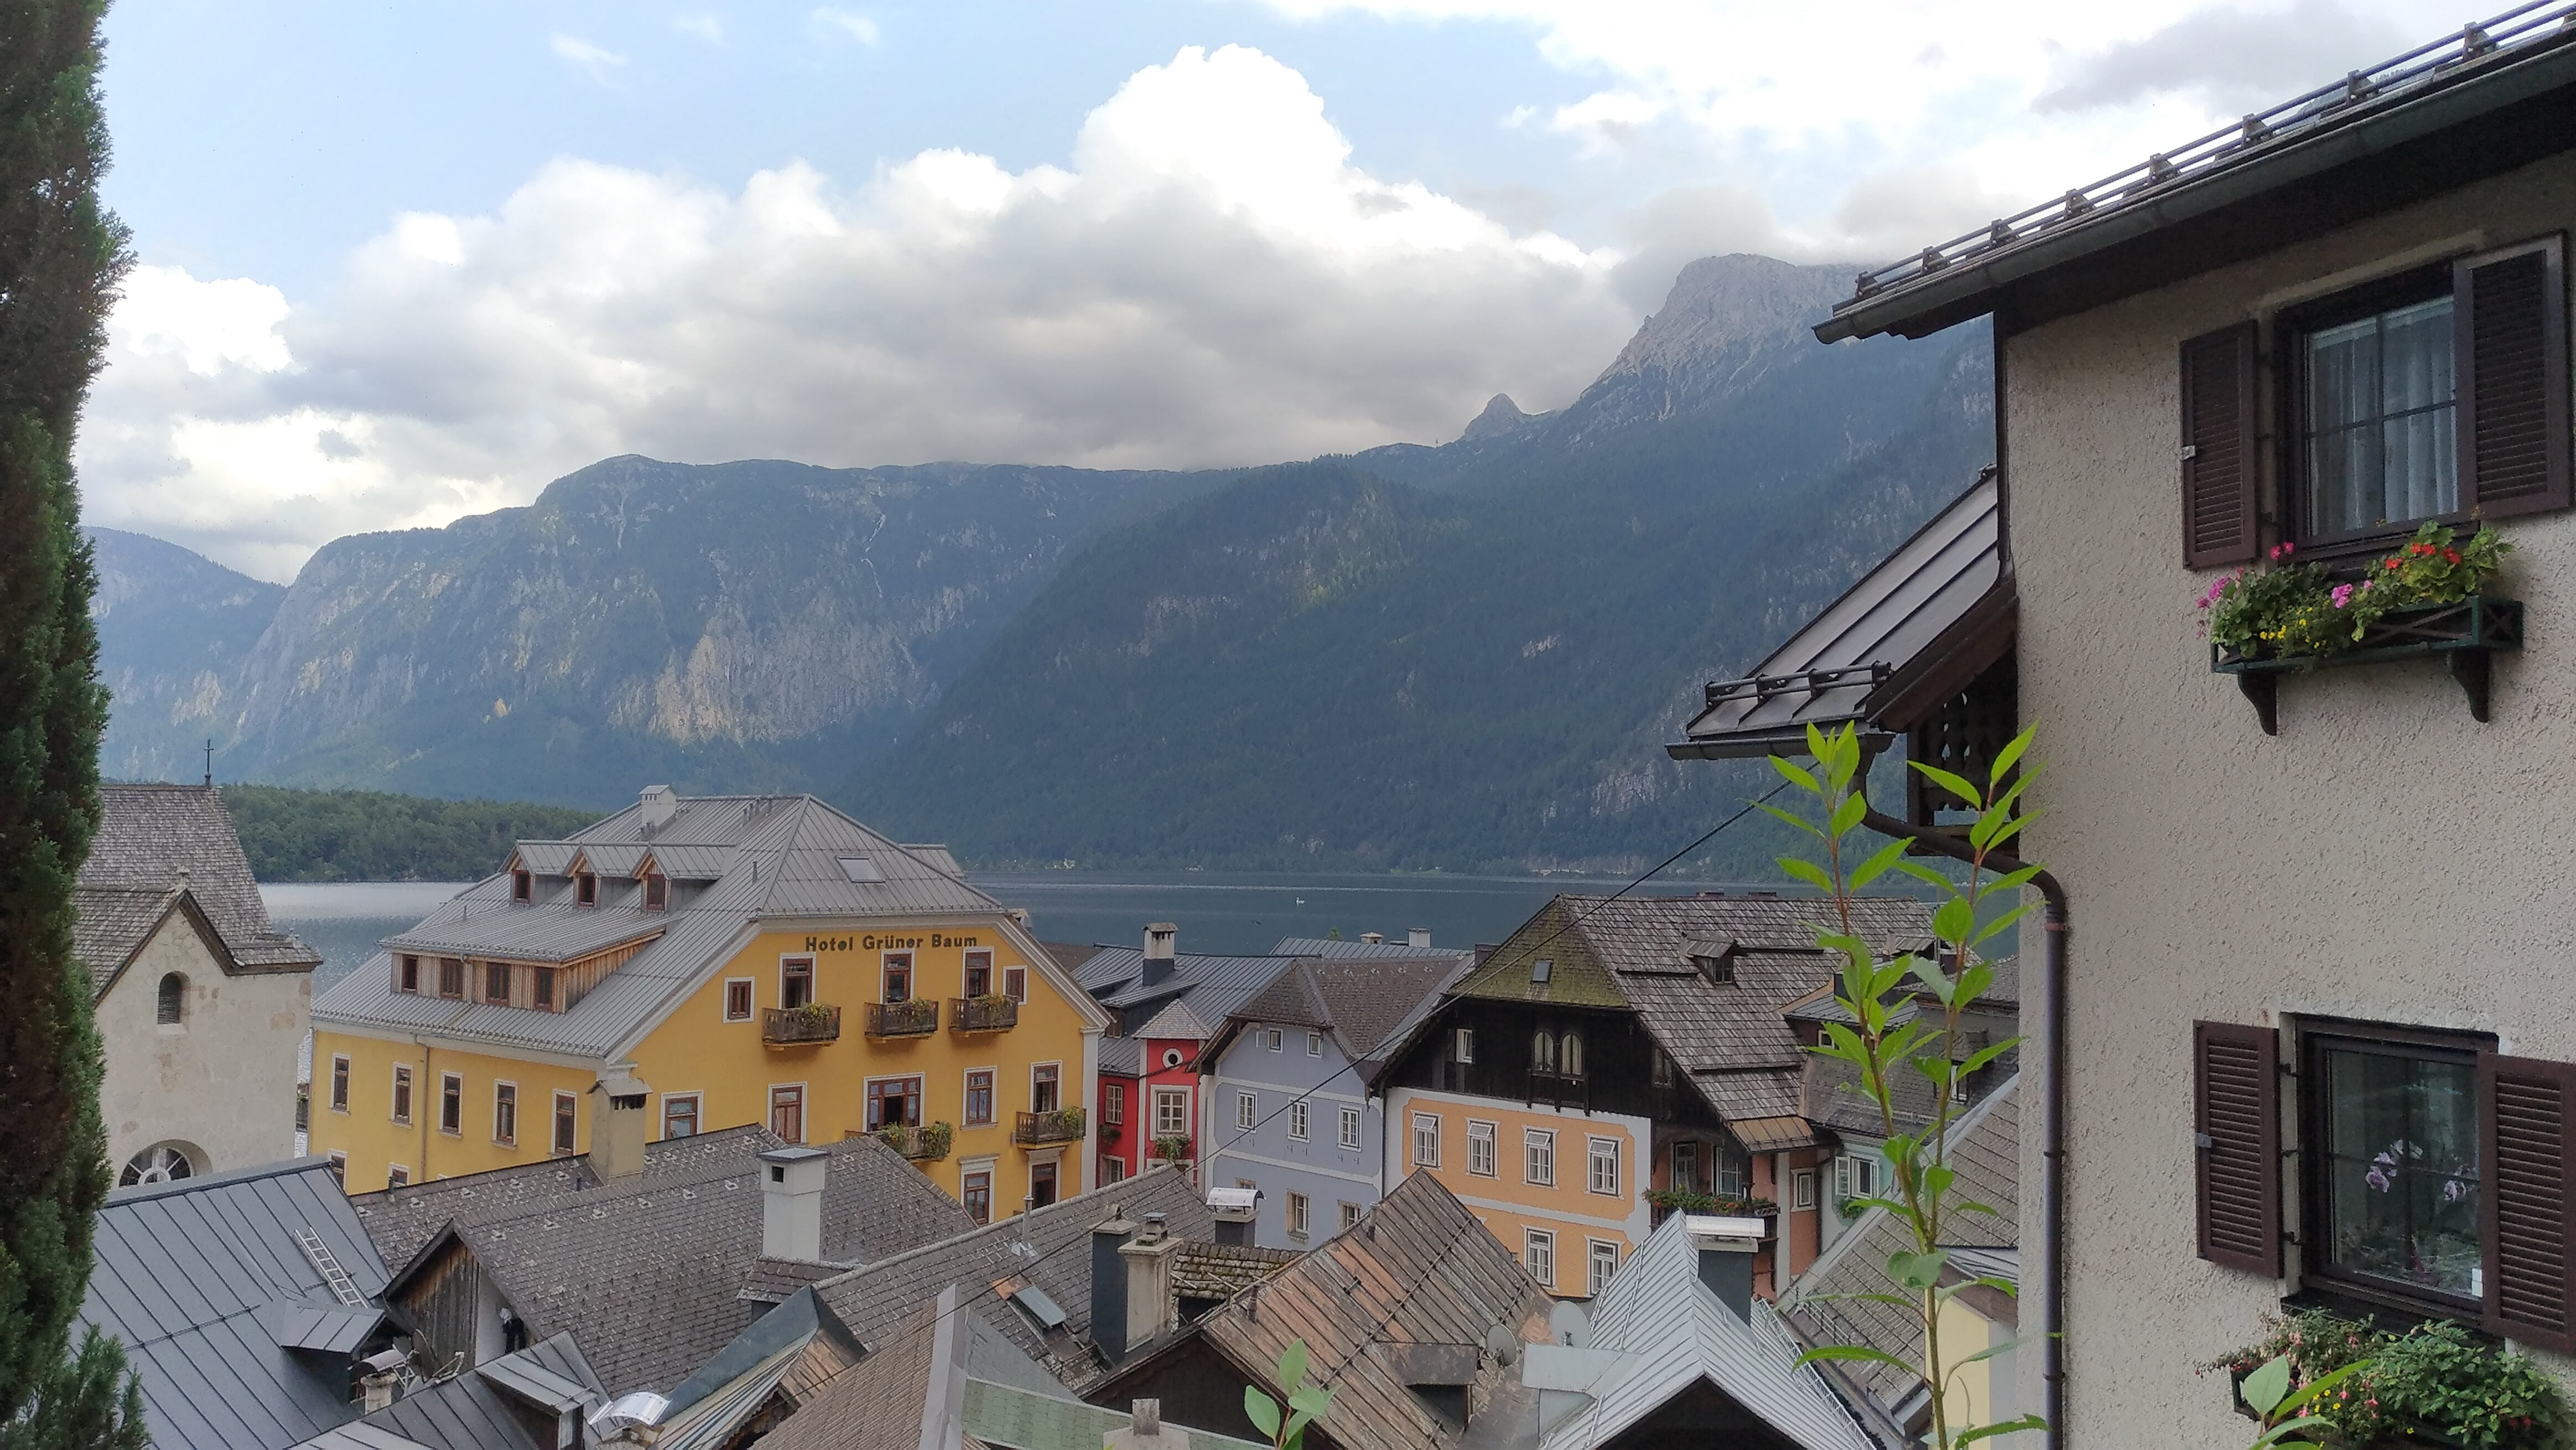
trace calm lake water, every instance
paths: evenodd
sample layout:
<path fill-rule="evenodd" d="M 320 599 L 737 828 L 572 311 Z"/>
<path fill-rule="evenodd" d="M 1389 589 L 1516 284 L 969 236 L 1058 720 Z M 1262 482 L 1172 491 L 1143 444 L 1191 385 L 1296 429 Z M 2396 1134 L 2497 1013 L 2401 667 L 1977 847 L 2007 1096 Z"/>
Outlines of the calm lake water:
<path fill-rule="evenodd" d="M 1027 909 L 1035 932 L 1043 939 L 1081 943 L 1139 943 L 1145 922 L 1174 921 L 1182 952 L 1265 953 L 1283 936 L 1327 936 L 1337 930 L 1347 939 L 1372 930 L 1400 942 L 1409 928 L 1428 927 L 1436 946 L 1460 948 L 1500 940 L 1558 892 L 1604 894 L 1624 883 L 1588 878 L 1171 873 L 977 873 L 974 884 L 1008 905 Z M 404 930 L 463 887 L 463 883 L 264 884 L 262 891 L 272 917 L 325 955 L 314 990 L 336 982 L 373 954 L 380 939 Z M 1727 884 L 1658 879 L 1640 890 L 1658 895 L 1727 888 Z"/>

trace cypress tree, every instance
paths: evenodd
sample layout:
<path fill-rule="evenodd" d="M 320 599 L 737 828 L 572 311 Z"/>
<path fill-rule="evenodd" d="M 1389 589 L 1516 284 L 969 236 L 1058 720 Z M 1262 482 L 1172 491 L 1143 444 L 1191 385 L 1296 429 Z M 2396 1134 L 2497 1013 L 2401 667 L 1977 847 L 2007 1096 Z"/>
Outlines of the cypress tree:
<path fill-rule="evenodd" d="M 80 407 L 103 354 L 104 320 L 126 261 L 123 231 L 96 196 L 108 149 L 98 94 L 100 0 L 0 0 L 0 1448 L 141 1445 L 140 1398 L 116 1343 L 93 1333 L 75 1350 L 68 1335 L 89 1275 L 94 1214 L 109 1187 L 99 1103 L 101 1061 L 89 979 L 72 957 L 73 885 L 99 815 L 97 748 L 106 712 L 89 612 L 94 570 L 78 526 L 71 448 Z"/>

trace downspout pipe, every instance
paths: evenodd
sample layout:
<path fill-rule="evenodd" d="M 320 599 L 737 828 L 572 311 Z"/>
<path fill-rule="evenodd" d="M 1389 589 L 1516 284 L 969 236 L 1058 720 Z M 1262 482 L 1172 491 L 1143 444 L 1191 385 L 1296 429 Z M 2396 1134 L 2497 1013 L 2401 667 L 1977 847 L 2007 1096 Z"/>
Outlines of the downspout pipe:
<path fill-rule="evenodd" d="M 2041 1322 L 2047 1446 L 2057 1450 L 2068 1442 L 2064 1429 L 2064 1207 L 2067 942 L 2070 928 L 2067 895 L 2061 883 L 2043 868 L 2030 881 L 2044 898 L 2042 972 L 2046 985 L 2046 1020 L 2040 1035 L 2043 1051 L 2041 1228 L 2040 1279 L 2043 1292 Z M 1915 851 L 1969 862 L 1975 855 L 1968 843 L 1951 832 L 1916 827 L 1865 805 L 1864 827 L 1890 838 L 1913 837 Z M 2003 875 L 2024 868 L 2016 858 L 1989 852 L 1983 864 Z M 1865 783 L 1869 761 L 1865 757 L 1857 777 Z"/>

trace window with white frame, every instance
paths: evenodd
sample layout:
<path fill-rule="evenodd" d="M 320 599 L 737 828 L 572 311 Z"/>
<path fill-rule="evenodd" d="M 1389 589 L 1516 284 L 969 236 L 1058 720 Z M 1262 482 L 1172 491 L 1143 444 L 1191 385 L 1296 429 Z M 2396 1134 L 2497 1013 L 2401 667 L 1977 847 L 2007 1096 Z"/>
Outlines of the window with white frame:
<path fill-rule="evenodd" d="M 1524 1129 L 1524 1148 L 1525 1152 L 1524 1175 L 1525 1183 L 1551 1187 L 1554 1183 L 1555 1135 L 1552 1130 Z"/>
<path fill-rule="evenodd" d="M 1441 1119 L 1436 1113 L 1415 1113 L 1412 1117 L 1414 1166 L 1418 1168 L 1437 1168 L 1440 1164 L 1440 1141 Z"/>
<path fill-rule="evenodd" d="M 1817 1174 L 1813 1169 L 1796 1171 L 1792 1176 L 1792 1208 L 1798 1210 L 1813 1210 L 1816 1206 Z"/>
<path fill-rule="evenodd" d="M 1590 1239 L 1589 1244 L 1587 1284 L 1587 1293 L 1596 1297 L 1603 1292 L 1618 1268 L 1619 1260 L 1619 1246 L 1614 1240 Z"/>
<path fill-rule="evenodd" d="M 1248 1131 L 1254 1129 L 1258 1123 L 1256 1093 L 1249 1091 L 1238 1091 L 1236 1098 L 1236 1124 L 1239 1129 Z"/>
<path fill-rule="evenodd" d="M 1497 1124 L 1490 1122 L 1470 1120 L 1467 1126 L 1468 1150 L 1468 1171 L 1472 1176 L 1498 1177 Z"/>
<path fill-rule="evenodd" d="M 1358 1224 L 1362 1211 L 1360 1205 L 1342 1201 L 1339 1205 L 1339 1228 L 1345 1232 Z"/>
<path fill-rule="evenodd" d="M 1309 1234 L 1311 1202 L 1309 1196 L 1303 1193 L 1291 1192 L 1287 1199 L 1287 1217 L 1288 1231 L 1291 1235 L 1302 1238 Z"/>
<path fill-rule="evenodd" d="M 1524 1263 L 1528 1273 L 1542 1287 L 1553 1288 L 1555 1280 L 1555 1234 L 1551 1231 L 1527 1229 L 1524 1235 Z"/>
<path fill-rule="evenodd" d="M 1620 1192 L 1619 1177 L 1619 1143 L 1615 1138 L 1591 1137 L 1588 1141 L 1587 1168 L 1587 1187 L 1589 1192 L 1616 1196 Z"/>
<path fill-rule="evenodd" d="M 1306 1055 L 1319 1058 L 1322 1054 L 1322 1033 L 1309 1031 L 1306 1035 Z"/>
<path fill-rule="evenodd" d="M 1338 1143 L 1341 1148 L 1355 1150 L 1360 1149 L 1362 1138 L 1362 1120 L 1361 1109 L 1355 1106 L 1343 1106 L 1339 1108 L 1339 1126 Z"/>
<path fill-rule="evenodd" d="M 1186 1137 L 1188 1133 L 1188 1097 L 1186 1088 L 1158 1087 L 1154 1091 L 1154 1131 L 1158 1138 Z"/>
<path fill-rule="evenodd" d="M 1302 1098 L 1289 1104 L 1288 1119 L 1288 1137 L 1292 1140 L 1303 1141 L 1309 1137 L 1309 1104 Z"/>
<path fill-rule="evenodd" d="M 1267 1029 L 1265 1036 L 1267 1050 L 1274 1052 L 1279 1052 L 1283 1050 L 1284 1042 L 1284 1034 L 1282 1030 L 1277 1028 Z"/>

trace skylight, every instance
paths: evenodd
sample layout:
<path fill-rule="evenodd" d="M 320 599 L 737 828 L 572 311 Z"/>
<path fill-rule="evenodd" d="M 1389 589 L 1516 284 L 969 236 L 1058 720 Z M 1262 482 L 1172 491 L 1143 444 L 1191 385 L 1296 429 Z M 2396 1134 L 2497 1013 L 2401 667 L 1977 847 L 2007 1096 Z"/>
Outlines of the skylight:
<path fill-rule="evenodd" d="M 838 857 L 838 862 L 847 880 L 854 884 L 884 884 L 888 879 L 870 856 Z"/>

